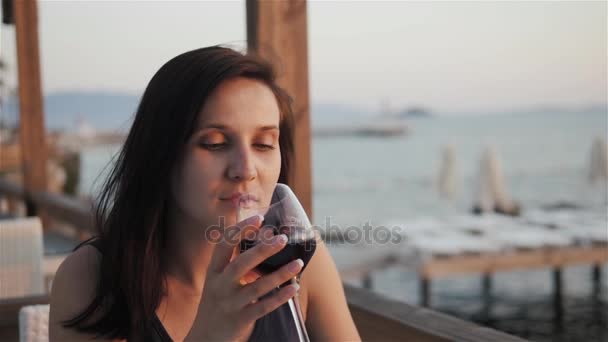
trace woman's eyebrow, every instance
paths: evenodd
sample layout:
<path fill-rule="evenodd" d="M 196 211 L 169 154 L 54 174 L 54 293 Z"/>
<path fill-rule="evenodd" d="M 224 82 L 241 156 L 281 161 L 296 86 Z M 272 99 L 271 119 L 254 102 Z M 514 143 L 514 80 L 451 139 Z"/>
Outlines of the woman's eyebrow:
<path fill-rule="evenodd" d="M 210 129 L 216 129 L 225 130 L 229 130 L 229 127 L 225 125 L 221 124 L 215 124 L 211 123 L 213 124 L 206 124 L 199 128 L 199 130 Z"/>
<path fill-rule="evenodd" d="M 271 130 L 279 130 L 279 127 L 275 125 L 268 125 L 266 126 L 262 126 L 258 127 L 258 130 L 264 131 Z"/>
<path fill-rule="evenodd" d="M 210 123 L 212 124 L 207 124 L 199 128 L 199 130 L 210 129 L 212 129 L 227 130 L 227 131 L 231 130 L 230 127 L 222 124 L 218 124 Z M 263 126 L 259 126 L 256 130 L 262 131 L 275 130 L 279 130 L 279 127 L 275 125 L 267 125 Z"/>

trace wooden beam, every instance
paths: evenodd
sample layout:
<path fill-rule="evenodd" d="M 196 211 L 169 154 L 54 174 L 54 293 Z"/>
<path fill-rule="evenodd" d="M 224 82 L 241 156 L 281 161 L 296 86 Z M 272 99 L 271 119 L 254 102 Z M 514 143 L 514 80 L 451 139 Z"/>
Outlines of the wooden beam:
<path fill-rule="evenodd" d="M 7 298 L 0 299 L 0 327 L 11 326 L 18 326 L 18 314 L 21 307 L 30 305 L 47 304 L 49 303 L 49 297 L 46 293 L 42 295 L 39 295 L 27 297 Z"/>
<path fill-rule="evenodd" d="M 307 4 L 305 0 L 270 1 L 247 0 L 247 32 L 248 48 L 272 63 L 277 71 L 279 85 L 287 91 L 294 100 L 295 128 L 295 160 L 290 177 L 289 185 L 295 192 L 312 221 L 312 212 L 311 143 L 309 100 L 308 67 L 307 28 Z"/>
<path fill-rule="evenodd" d="M 49 304 L 49 298 L 46 294 L 37 296 L 14 298 L 10 298 L 0 299 L 0 341 L 19 341 L 19 326 L 18 322 L 19 310 L 24 306 L 32 305 Z"/>
<path fill-rule="evenodd" d="M 428 309 L 412 306 L 406 303 L 392 300 L 373 292 L 344 284 L 345 293 L 350 311 L 363 341 L 490 341 L 524 341 L 517 337 L 453 317 Z"/>
<path fill-rule="evenodd" d="M 23 164 L 24 185 L 27 193 L 46 190 L 47 184 L 47 177 L 46 168 L 47 156 L 41 85 L 38 37 L 38 29 L 37 6 L 36 0 L 22 0 L 13 2 L 16 31 L 18 66 L 18 84 L 20 113 L 19 124 L 19 131 Z M 35 215 L 32 202 L 25 200 L 28 208 L 27 215 Z"/>
<path fill-rule="evenodd" d="M 36 207 L 43 211 L 56 220 L 69 223 L 75 227 L 80 233 L 95 233 L 95 228 L 94 213 L 92 205 L 88 205 L 84 202 L 72 197 L 56 193 L 42 192 L 36 192 L 31 195 L 32 201 Z"/>
<path fill-rule="evenodd" d="M 82 235 L 89 235 L 95 232 L 95 221 L 93 209 L 91 205 L 72 197 L 62 194 L 43 192 L 34 192 L 29 194 L 29 198 L 36 208 L 45 213 L 49 218 L 70 224 Z M 26 194 L 23 186 L 14 183 L 4 178 L 0 178 L 0 196 L 21 200 L 26 199 Z"/>

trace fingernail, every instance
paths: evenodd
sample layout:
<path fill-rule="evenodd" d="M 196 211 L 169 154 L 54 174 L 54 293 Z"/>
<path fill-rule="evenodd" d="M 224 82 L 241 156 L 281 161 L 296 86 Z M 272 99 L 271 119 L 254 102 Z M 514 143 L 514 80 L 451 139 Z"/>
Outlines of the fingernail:
<path fill-rule="evenodd" d="M 257 220 L 262 221 L 264 220 L 264 216 L 260 214 L 258 214 L 253 216 L 248 219 L 248 223 L 254 224 L 252 223 L 259 221 Z"/>
<path fill-rule="evenodd" d="M 290 285 L 294 290 L 293 291 L 294 294 L 297 293 L 300 288 L 300 285 L 296 283 L 294 283 Z"/>
<path fill-rule="evenodd" d="M 276 246 L 281 245 L 287 242 L 288 239 L 286 235 L 284 234 L 282 234 L 275 238 L 274 245 Z"/>
<path fill-rule="evenodd" d="M 293 273 L 297 272 L 303 265 L 304 264 L 302 260 L 301 259 L 297 259 L 289 264 L 288 266 L 288 270 Z"/>

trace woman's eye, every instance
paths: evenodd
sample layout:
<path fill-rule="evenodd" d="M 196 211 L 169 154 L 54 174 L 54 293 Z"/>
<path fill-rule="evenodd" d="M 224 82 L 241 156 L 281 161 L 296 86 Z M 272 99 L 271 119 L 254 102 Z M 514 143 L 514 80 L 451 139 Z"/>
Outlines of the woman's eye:
<path fill-rule="evenodd" d="M 276 148 L 272 145 L 262 144 L 255 144 L 255 145 L 258 149 L 265 150 L 272 150 Z"/>
<path fill-rule="evenodd" d="M 223 148 L 228 144 L 225 143 L 201 143 L 200 146 L 208 150 L 215 151 L 215 150 L 219 150 Z"/>

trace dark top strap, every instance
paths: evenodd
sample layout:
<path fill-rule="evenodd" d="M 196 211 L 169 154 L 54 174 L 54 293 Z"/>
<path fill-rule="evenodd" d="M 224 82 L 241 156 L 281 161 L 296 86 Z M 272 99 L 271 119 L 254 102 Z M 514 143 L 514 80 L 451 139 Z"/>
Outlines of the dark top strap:
<path fill-rule="evenodd" d="M 287 302 L 270 313 L 262 317 L 255 322 L 254 328 L 248 342 L 270 342 L 274 341 L 289 342 L 299 342 L 296 326 Z M 155 342 L 173 342 L 157 315 L 155 313 L 150 321 L 150 328 L 147 332 L 145 340 Z M 74 250 L 85 245 L 90 245 L 94 247 L 103 255 L 103 241 L 97 237 L 93 237 L 77 246 Z M 277 291 L 276 288 L 259 299 L 262 299 Z"/>

